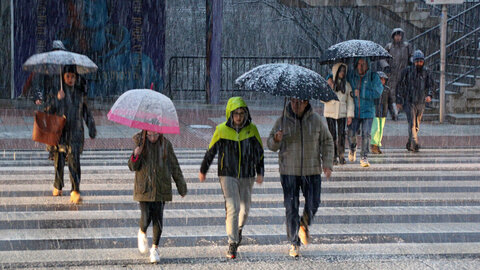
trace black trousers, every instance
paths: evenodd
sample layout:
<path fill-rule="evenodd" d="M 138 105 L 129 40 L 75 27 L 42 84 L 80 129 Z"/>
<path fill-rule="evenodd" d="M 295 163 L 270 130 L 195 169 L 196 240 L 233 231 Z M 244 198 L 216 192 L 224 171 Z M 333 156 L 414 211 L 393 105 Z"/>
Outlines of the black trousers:
<path fill-rule="evenodd" d="M 328 128 L 332 136 L 334 142 L 335 158 L 344 156 L 345 148 L 345 132 L 346 118 L 335 119 L 326 117 L 327 121 Z"/>
<path fill-rule="evenodd" d="M 65 160 L 68 154 L 67 162 L 70 174 L 70 179 L 72 187 L 72 191 L 80 192 L 79 186 L 80 186 L 81 171 L 80 166 L 80 155 L 79 151 L 69 151 L 69 153 L 62 152 L 56 151 L 54 154 L 55 178 L 54 185 L 55 189 L 61 190 L 64 186 L 64 174 Z"/>
<path fill-rule="evenodd" d="M 158 246 L 161 237 L 163 226 L 163 213 L 165 202 L 163 201 L 157 201 L 153 202 L 139 202 L 141 213 L 140 221 L 139 222 L 140 228 L 142 232 L 146 233 L 148 227 L 151 222 L 153 222 L 153 244 Z"/>

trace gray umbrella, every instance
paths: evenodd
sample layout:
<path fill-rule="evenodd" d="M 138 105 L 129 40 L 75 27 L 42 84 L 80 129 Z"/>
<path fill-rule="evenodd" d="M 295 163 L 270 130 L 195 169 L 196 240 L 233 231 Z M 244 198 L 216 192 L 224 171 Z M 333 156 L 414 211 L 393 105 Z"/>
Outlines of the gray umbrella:
<path fill-rule="evenodd" d="M 98 69 L 97 65 L 89 58 L 87 56 L 63 50 L 56 50 L 48 52 L 35 54 L 28 58 L 26 62 L 23 65 L 23 69 L 29 71 L 45 74 L 61 74 L 63 67 L 69 65 L 76 65 L 77 73 L 84 74 L 94 72 Z"/>
<path fill-rule="evenodd" d="M 263 92 L 277 96 L 281 96 L 297 98 L 303 100 L 308 100 L 313 99 L 327 102 L 331 100 L 338 100 L 336 95 L 329 86 L 325 79 L 317 73 L 309 69 L 297 65 L 281 63 L 267 64 L 258 66 L 242 75 L 235 80 L 236 85 L 248 90 Z"/>
<path fill-rule="evenodd" d="M 380 45 L 372 41 L 366 40 L 349 40 L 347 41 L 341 42 L 331 46 L 323 53 L 320 62 L 322 64 L 332 64 L 338 62 L 344 62 L 348 59 L 353 58 L 363 58 L 367 57 L 374 61 L 377 60 L 389 58 L 393 57 Z"/>
<path fill-rule="evenodd" d="M 39 73 L 52 75 L 57 74 L 61 75 L 63 67 L 69 65 L 75 65 L 77 73 L 84 74 L 94 72 L 99 68 L 91 59 L 84 55 L 79 54 L 64 50 L 63 44 L 54 42 L 54 50 L 49 52 L 42 53 L 31 55 L 23 65 L 23 70 Z M 63 86 L 62 81 L 60 75 L 60 87 L 63 92 Z"/>

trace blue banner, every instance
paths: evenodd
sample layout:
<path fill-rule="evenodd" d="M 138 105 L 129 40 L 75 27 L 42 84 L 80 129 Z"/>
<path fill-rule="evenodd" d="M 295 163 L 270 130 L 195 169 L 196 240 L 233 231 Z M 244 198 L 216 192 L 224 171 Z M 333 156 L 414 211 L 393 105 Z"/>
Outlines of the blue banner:
<path fill-rule="evenodd" d="M 14 34 L 15 52 L 14 56 L 15 84 L 15 97 L 28 92 L 28 88 L 30 73 L 22 70 L 22 64 L 33 54 L 51 50 L 53 40 L 61 40 L 65 46 L 67 50 L 86 55 L 92 59 L 99 67 L 98 73 L 86 74 L 88 95 L 92 98 L 112 97 L 117 96 L 130 89 L 139 88 L 150 88 L 153 82 L 153 88 L 158 91 L 163 91 L 163 74 L 165 47 L 165 0 L 134 0 L 124 1 L 102 0 L 23 0 L 14 2 Z"/>

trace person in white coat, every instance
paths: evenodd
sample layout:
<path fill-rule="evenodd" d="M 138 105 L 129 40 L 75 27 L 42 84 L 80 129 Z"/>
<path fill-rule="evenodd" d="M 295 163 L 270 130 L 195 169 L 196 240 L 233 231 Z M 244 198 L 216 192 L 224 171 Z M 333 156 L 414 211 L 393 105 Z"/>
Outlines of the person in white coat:
<path fill-rule="evenodd" d="M 333 138 L 335 148 L 334 165 L 347 163 L 344 157 L 345 147 L 345 124 L 350 125 L 354 116 L 354 106 L 351 86 L 346 79 L 347 65 L 343 63 L 336 63 L 332 69 L 333 83 L 333 87 L 332 87 L 338 98 L 338 101 L 335 100 L 325 103 L 324 110 L 324 115 L 326 118 L 329 130 Z"/>

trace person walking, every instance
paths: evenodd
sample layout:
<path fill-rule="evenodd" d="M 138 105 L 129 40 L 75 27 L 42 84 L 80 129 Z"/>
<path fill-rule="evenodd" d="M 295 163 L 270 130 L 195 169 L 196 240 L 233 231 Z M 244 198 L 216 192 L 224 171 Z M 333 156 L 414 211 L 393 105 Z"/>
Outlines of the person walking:
<path fill-rule="evenodd" d="M 268 148 L 274 152 L 279 151 L 278 157 L 281 182 L 284 196 L 284 204 L 286 211 L 286 221 L 287 237 L 290 245 L 289 256 L 298 257 L 300 253 L 300 244 L 308 244 L 310 240 L 309 226 L 311 225 L 320 203 L 322 167 L 327 179 L 331 176 L 333 166 L 334 148 L 334 142 L 326 124 L 318 113 L 314 112 L 308 100 L 302 100 L 291 98 L 285 109 L 284 115 L 277 119 L 269 135 L 267 142 Z M 299 215 L 299 192 L 301 188 L 305 201 L 302 218 Z"/>
<path fill-rule="evenodd" d="M 414 65 L 404 69 L 401 75 L 400 80 L 397 86 L 397 105 L 400 110 L 403 107 L 407 117 L 409 137 L 406 146 L 408 151 L 418 152 L 420 148 L 418 141 L 418 134 L 422 117 L 425 107 L 425 103 L 431 102 L 434 85 L 433 77 L 428 69 L 424 67 L 424 62 L 425 58 L 423 52 L 417 49 L 413 54 L 413 59 Z"/>
<path fill-rule="evenodd" d="M 354 116 L 354 107 L 352 89 L 346 79 L 347 65 L 343 63 L 337 63 L 332 68 L 333 89 L 338 98 L 338 101 L 335 100 L 325 103 L 324 108 L 324 115 L 326 118 L 329 130 L 332 136 L 334 143 L 334 157 L 333 164 L 335 165 L 339 163 L 343 165 L 347 162 L 344 157 L 345 147 L 345 130 L 346 124 L 350 125 Z"/>
<path fill-rule="evenodd" d="M 235 259 L 237 255 L 237 250 L 242 240 L 242 231 L 246 223 L 250 208 L 251 202 L 251 195 L 256 174 L 256 181 L 259 185 L 263 182 L 264 168 L 264 152 L 260 135 L 256 127 L 253 123 L 249 110 L 244 100 L 240 97 L 233 97 L 228 100 L 226 108 L 226 121 L 217 126 L 207 151 L 202 162 L 199 174 L 199 178 L 200 182 L 204 182 L 206 178 L 206 174 L 215 156 L 218 152 L 218 174 L 225 201 L 226 217 L 226 231 L 228 238 L 229 249 L 225 255 L 231 259 Z"/>
<path fill-rule="evenodd" d="M 390 97 L 393 95 L 395 98 L 395 94 L 386 84 L 388 80 L 388 76 L 384 72 L 378 71 L 377 73 L 379 76 L 383 86 L 385 86 L 381 96 L 376 105 L 375 113 L 375 117 L 373 120 L 371 132 L 372 136 L 370 143 L 371 150 L 373 154 L 381 154 L 383 153 L 380 148 L 382 145 L 383 132 L 385 124 L 388 111 Z"/>
<path fill-rule="evenodd" d="M 412 46 L 409 42 L 405 40 L 405 31 L 401 28 L 394 28 L 391 33 L 391 37 L 392 41 L 387 44 L 385 48 L 392 56 L 392 58 L 385 60 L 380 61 L 386 61 L 388 68 L 384 71 L 388 74 L 389 78 L 387 85 L 390 89 L 395 90 L 400 78 L 401 73 L 407 66 L 412 64 L 412 58 L 413 50 Z M 398 120 L 398 111 L 395 102 L 395 96 L 388 96 L 388 109 L 391 114 L 392 120 Z"/>
<path fill-rule="evenodd" d="M 141 216 L 139 221 L 138 242 L 138 248 L 141 253 L 148 253 L 148 240 L 146 234 L 148 226 L 153 222 L 153 233 L 152 246 L 150 250 L 150 263 L 156 263 L 160 261 L 160 257 L 158 247 L 163 228 L 163 213 L 166 202 L 172 200 L 172 187 L 171 178 L 174 180 L 179 194 L 183 197 L 187 194 L 187 186 L 176 156 L 171 142 L 161 134 L 156 132 L 145 130 L 134 135 L 133 140 L 136 146 L 133 153 L 128 160 L 128 166 L 131 171 L 135 171 L 134 192 L 134 200 L 139 202 L 141 212 Z"/>
<path fill-rule="evenodd" d="M 66 122 L 61 135 L 58 145 L 51 149 L 54 153 L 55 179 L 54 183 L 53 196 L 61 196 L 64 185 L 64 170 L 65 162 L 67 162 L 70 174 L 70 179 L 72 187 L 70 198 L 71 202 L 77 204 L 81 201 L 80 190 L 81 171 L 80 166 L 80 155 L 83 151 L 84 139 L 84 120 L 89 130 L 89 138 L 96 138 L 96 128 L 94 119 L 90 109 L 88 108 L 85 87 L 86 86 L 77 84 L 79 76 L 74 65 L 70 65 L 63 68 L 62 79 L 63 88 L 57 91 L 48 91 L 46 99 L 46 112 L 66 117 Z"/>
<path fill-rule="evenodd" d="M 22 94 L 26 97 L 31 97 L 35 105 L 37 105 L 37 109 L 44 105 L 48 97 L 54 94 L 50 93 L 58 88 L 59 80 L 58 75 L 43 74 L 32 72 L 29 76 L 23 88 Z M 52 43 L 52 51 L 62 50 L 66 50 L 63 44 L 60 40 L 54 40 Z M 56 146 L 47 145 L 45 149 L 49 152 L 48 159 L 53 161 L 55 153 Z M 75 82 L 80 88 L 86 90 L 81 83 L 79 86 L 79 80 L 86 80 L 82 77 L 78 76 Z"/>
<path fill-rule="evenodd" d="M 357 58 L 355 61 L 355 71 L 347 73 L 347 79 L 354 90 L 354 97 L 355 115 L 350 125 L 348 125 L 348 140 L 350 148 L 349 155 L 349 161 L 354 162 L 356 159 L 357 137 L 357 131 L 361 128 L 362 144 L 360 165 L 363 167 L 370 167 L 367 156 L 368 156 L 371 137 L 371 130 L 373 119 L 375 115 L 375 110 L 374 99 L 379 99 L 383 91 L 383 86 L 377 73 L 370 70 L 370 62 L 368 58 Z"/>

